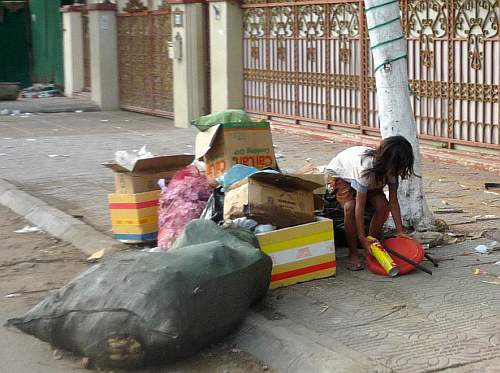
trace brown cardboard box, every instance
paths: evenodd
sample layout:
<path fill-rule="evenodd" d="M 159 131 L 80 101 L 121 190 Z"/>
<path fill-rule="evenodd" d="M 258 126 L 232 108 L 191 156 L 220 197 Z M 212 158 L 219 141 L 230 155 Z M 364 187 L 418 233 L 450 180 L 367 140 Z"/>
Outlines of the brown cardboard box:
<path fill-rule="evenodd" d="M 241 164 L 262 169 L 270 167 L 276 168 L 276 162 L 269 122 L 245 122 L 240 123 L 230 123 L 220 124 L 198 134 L 196 140 L 196 159 L 204 158 L 207 169 L 207 177 L 211 181 L 231 168 L 234 164 Z"/>
<path fill-rule="evenodd" d="M 308 164 L 294 172 L 289 174 L 298 177 L 302 179 L 311 181 L 321 185 L 321 187 L 315 190 L 314 189 L 314 194 L 324 195 L 326 191 L 326 176 L 322 169 L 318 167 Z"/>
<path fill-rule="evenodd" d="M 313 191 L 320 186 L 316 183 L 288 175 L 264 172 L 259 172 L 230 187 L 225 195 L 224 206 L 224 219 L 233 219 L 245 216 L 252 218 L 261 224 L 271 224 L 279 228 L 283 228 L 315 221 Z"/>
<path fill-rule="evenodd" d="M 151 158 L 138 160 L 135 164 L 133 169 L 129 170 L 115 163 L 103 163 L 104 166 L 109 168 L 115 172 L 115 192 L 119 194 L 133 194 L 151 191 L 159 189 L 158 180 L 163 178 L 170 179 L 176 171 L 190 164 L 194 159 L 194 155 L 175 155 L 173 156 L 162 156 Z"/>

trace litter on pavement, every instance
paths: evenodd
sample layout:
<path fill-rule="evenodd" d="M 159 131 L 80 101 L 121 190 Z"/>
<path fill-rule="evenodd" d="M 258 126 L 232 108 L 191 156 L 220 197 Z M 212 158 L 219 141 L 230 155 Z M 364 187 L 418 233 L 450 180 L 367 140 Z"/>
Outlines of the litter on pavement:
<path fill-rule="evenodd" d="M 51 158 L 59 158 L 59 157 L 63 158 L 67 158 L 70 156 L 68 155 L 52 154 L 48 154 L 48 157 Z"/>
<path fill-rule="evenodd" d="M 51 84 L 45 85 L 47 84 L 36 84 L 32 86 L 21 91 L 20 96 L 26 98 L 44 98 L 49 97 L 60 96 L 61 94 L 60 90 L 55 86 Z"/>
<path fill-rule="evenodd" d="M 477 253 L 482 254 L 490 254 L 496 246 L 498 243 L 497 241 L 493 241 L 487 244 L 483 244 L 477 245 L 474 249 Z"/>
<path fill-rule="evenodd" d="M 43 232 L 39 227 L 33 226 L 26 226 L 21 229 L 14 231 L 14 233 L 34 233 Z"/>
<path fill-rule="evenodd" d="M 200 118 L 193 122 L 199 131 L 196 137 L 195 154 L 155 155 L 143 145 L 139 150 L 117 150 L 113 161 L 102 164 L 113 171 L 115 191 L 107 196 L 114 238 L 124 243 L 137 245 L 142 249 L 103 259 L 105 248 L 87 258 L 88 263 L 100 262 L 61 289 L 53 293 L 22 317 L 9 320 L 10 324 L 59 348 L 69 348 L 106 367 L 129 368 L 179 359 L 193 354 L 231 333 L 241 322 L 250 305 L 265 295 L 267 290 L 334 276 L 337 272 L 336 244 L 345 245 L 344 209 L 339 205 L 324 166 L 315 165 L 306 157 L 304 166 L 286 172 L 277 165 L 282 154 L 275 154 L 269 121 L 253 121 L 248 114 L 239 110 L 229 110 Z M 381 242 L 373 238 L 367 260 L 369 271 L 382 276 L 401 276 L 417 269 L 433 274 L 421 263 L 425 258 L 437 268 L 438 264 L 425 249 L 466 237 L 439 232 L 417 232 L 414 236 L 389 238 Z M 497 242 L 475 247 L 479 253 L 491 253 Z M 369 224 L 375 212 L 368 206 L 362 219 Z M 27 226 L 15 233 L 39 232 L 40 228 Z M 441 213 L 462 212 L 446 204 Z M 319 313 L 334 312 L 327 304 Z M 49 154 L 50 159 L 68 155 Z M 486 215 L 478 218 L 491 219 L 493 215 Z M 449 226 L 441 222 L 443 232 Z"/>

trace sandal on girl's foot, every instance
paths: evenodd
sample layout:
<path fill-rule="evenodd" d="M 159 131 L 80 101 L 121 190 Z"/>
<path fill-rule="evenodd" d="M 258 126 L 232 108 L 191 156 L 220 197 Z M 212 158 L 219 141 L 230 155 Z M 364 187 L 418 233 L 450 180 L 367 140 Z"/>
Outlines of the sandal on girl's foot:
<path fill-rule="evenodd" d="M 350 271 L 358 271 L 363 270 L 363 265 L 361 263 L 347 262 L 346 265 L 346 269 Z"/>

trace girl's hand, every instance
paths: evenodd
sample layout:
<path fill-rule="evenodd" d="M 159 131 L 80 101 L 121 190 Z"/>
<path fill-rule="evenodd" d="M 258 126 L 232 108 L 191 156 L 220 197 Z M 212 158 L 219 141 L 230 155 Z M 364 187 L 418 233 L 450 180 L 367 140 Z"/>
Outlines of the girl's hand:
<path fill-rule="evenodd" d="M 368 253 L 370 253 L 370 247 L 373 242 L 375 242 L 376 241 L 371 241 L 369 240 L 365 237 L 361 238 L 360 237 L 360 242 L 364 250 Z"/>

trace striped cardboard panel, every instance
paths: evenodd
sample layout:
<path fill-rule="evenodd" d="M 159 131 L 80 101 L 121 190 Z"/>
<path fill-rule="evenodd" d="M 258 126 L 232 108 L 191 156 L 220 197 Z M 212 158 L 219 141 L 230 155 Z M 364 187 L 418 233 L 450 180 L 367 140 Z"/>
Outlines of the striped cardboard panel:
<path fill-rule="evenodd" d="M 138 218 L 132 217 L 134 218 L 126 217 L 113 217 L 113 214 L 111 217 L 112 227 L 119 226 L 141 226 L 149 224 L 157 224 L 158 222 L 158 216 L 156 215 L 147 216 Z"/>
<path fill-rule="evenodd" d="M 137 209 L 109 209 L 110 215 L 112 220 L 119 219 L 133 219 L 137 220 L 148 217 L 153 216 L 157 216 L 158 212 L 158 206 L 153 207 Z"/>
<path fill-rule="evenodd" d="M 131 203 L 141 203 L 151 201 L 158 200 L 160 195 L 159 189 L 154 191 L 146 192 L 142 193 L 130 194 L 120 194 L 114 193 L 108 195 L 108 201 L 110 204 Z"/>
<path fill-rule="evenodd" d="M 270 288 L 276 288 L 335 275 L 336 271 L 336 262 L 333 235 L 333 222 L 328 219 L 322 219 L 316 222 L 288 228 L 257 235 L 261 250 L 270 255 L 273 261 L 273 268 Z"/>
<path fill-rule="evenodd" d="M 154 241 L 157 239 L 157 232 L 151 232 L 153 233 L 139 234 L 114 234 L 114 238 L 122 242 L 127 243 L 138 243 Z"/>
<path fill-rule="evenodd" d="M 137 225 L 113 225 L 112 228 L 113 234 L 144 234 L 156 232 L 158 231 L 158 224 L 156 223 L 147 223 L 149 224 Z"/>

